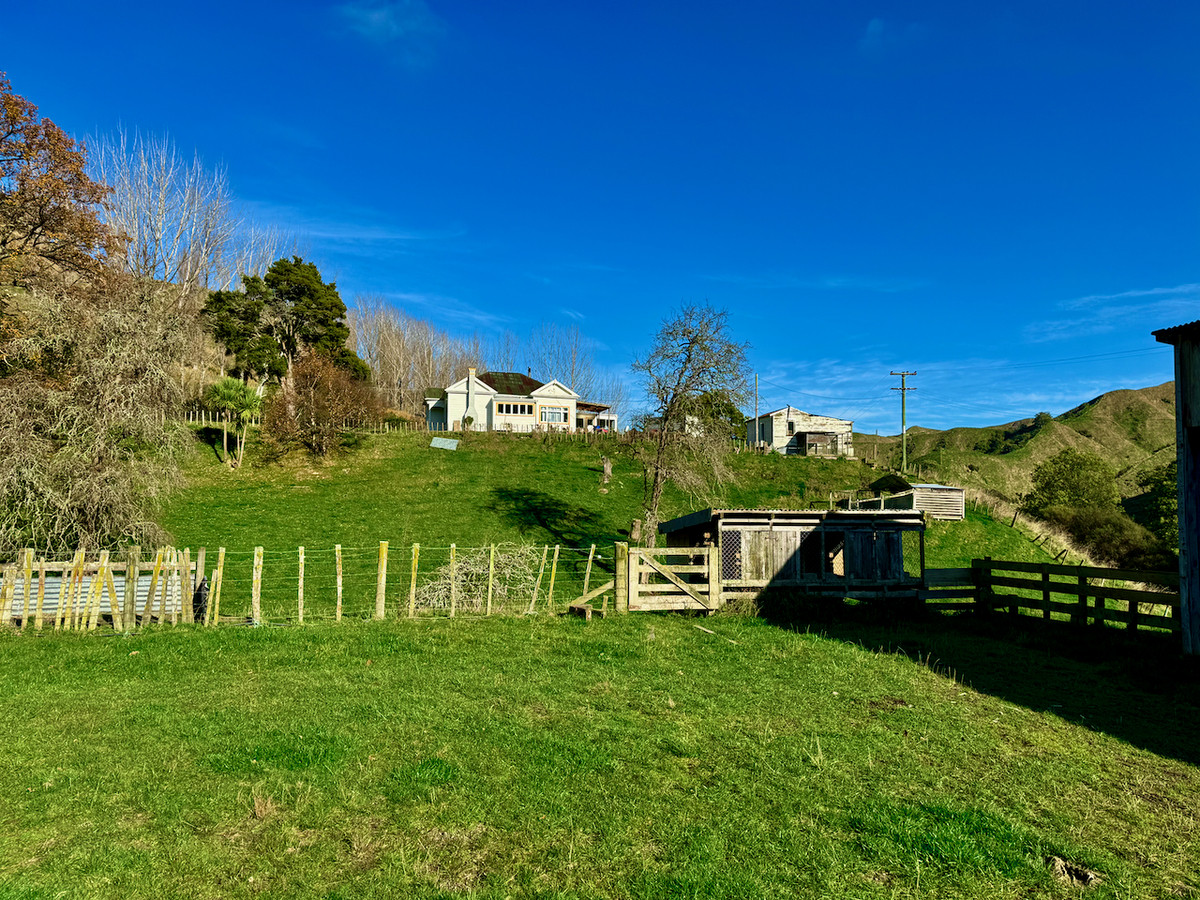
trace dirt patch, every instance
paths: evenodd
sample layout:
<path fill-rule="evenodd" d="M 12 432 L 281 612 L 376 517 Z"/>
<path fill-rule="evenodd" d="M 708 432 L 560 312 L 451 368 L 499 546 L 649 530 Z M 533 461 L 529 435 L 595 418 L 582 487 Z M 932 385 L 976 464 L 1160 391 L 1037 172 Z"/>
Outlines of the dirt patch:
<path fill-rule="evenodd" d="M 439 890 L 455 893 L 473 892 L 481 887 L 488 875 L 490 854 L 485 845 L 487 828 L 480 823 L 464 831 L 449 831 L 436 829 L 425 832 L 421 842 L 426 852 L 426 859 L 416 867 L 418 871 L 433 882 Z"/>
<path fill-rule="evenodd" d="M 887 696 L 879 699 L 868 701 L 868 708 L 872 710 L 890 710 L 900 708 L 911 708 L 911 704 L 902 698 L 894 696 Z"/>
<path fill-rule="evenodd" d="M 1066 861 L 1056 856 L 1051 856 L 1047 861 L 1055 878 L 1062 883 L 1078 887 L 1093 887 L 1103 881 L 1103 876 L 1096 872 L 1075 864 Z"/>

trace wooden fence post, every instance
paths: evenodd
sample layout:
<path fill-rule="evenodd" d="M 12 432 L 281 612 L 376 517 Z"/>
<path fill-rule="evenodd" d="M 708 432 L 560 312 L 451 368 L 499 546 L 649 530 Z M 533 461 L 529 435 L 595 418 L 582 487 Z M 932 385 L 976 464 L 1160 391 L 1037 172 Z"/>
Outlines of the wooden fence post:
<path fill-rule="evenodd" d="M 419 543 L 414 543 L 412 549 L 412 561 L 410 579 L 408 613 L 409 618 L 415 617 L 416 611 L 416 591 L 417 577 L 419 562 L 419 551 L 420 547 Z"/>
<path fill-rule="evenodd" d="M 590 547 L 588 560 L 586 565 L 582 596 L 586 596 L 589 592 L 590 580 L 595 552 L 596 546 L 593 542 Z"/>
<path fill-rule="evenodd" d="M 556 574 L 560 551 L 560 545 L 556 545 L 552 564 L 550 581 L 547 598 L 547 611 L 553 614 L 553 597 L 556 578 Z"/>
<path fill-rule="evenodd" d="M 451 542 L 450 549 L 450 560 L 449 564 L 450 574 L 450 609 L 449 613 L 450 617 L 455 617 L 456 611 L 458 590 L 457 579 L 456 545 Z"/>
<path fill-rule="evenodd" d="M 217 565 L 213 573 L 213 585 L 211 593 L 209 607 L 206 613 L 206 623 L 214 627 L 219 625 L 221 591 L 223 583 L 223 569 L 226 551 L 224 547 L 219 547 Z"/>
<path fill-rule="evenodd" d="M 169 569 L 168 574 L 163 583 L 162 604 L 163 619 L 166 615 L 169 607 L 171 611 L 171 621 L 173 625 L 178 625 L 179 609 L 170 601 L 179 584 L 180 560 L 179 551 L 174 548 L 170 548 L 169 555 Z"/>
<path fill-rule="evenodd" d="M 544 545 L 543 553 L 537 581 L 535 585 L 535 588 L 527 614 L 532 614 L 535 612 L 536 604 L 544 574 L 548 551 L 548 545 Z"/>
<path fill-rule="evenodd" d="M 199 591 L 205 579 L 206 573 L 206 548 L 202 546 L 198 548 L 195 563 L 195 580 L 193 586 L 193 591 Z M 211 590 L 212 586 L 209 582 L 208 587 L 207 596 L 211 596 Z M 208 603 L 206 599 L 204 614 L 207 615 Z"/>
<path fill-rule="evenodd" d="M 145 604 L 142 611 L 141 623 L 142 627 L 146 626 L 151 620 L 153 612 L 153 605 L 157 590 L 158 582 L 160 577 L 163 552 L 162 548 L 158 548 L 153 565 L 150 583 Z"/>
<path fill-rule="evenodd" d="M 490 616 L 492 613 L 494 574 L 495 552 L 495 543 L 490 546 L 489 566 L 487 592 L 486 607 L 485 615 Z"/>
<path fill-rule="evenodd" d="M 137 591 L 140 574 L 140 546 L 134 545 L 128 549 L 126 568 L 124 605 L 124 616 L 127 627 L 132 628 L 137 625 Z"/>
<path fill-rule="evenodd" d="M 629 586 L 629 544 L 624 542 L 616 542 L 614 546 L 614 608 L 616 613 L 624 614 L 629 612 L 628 594 Z"/>
<path fill-rule="evenodd" d="M 43 558 L 39 560 L 38 573 L 38 583 L 37 598 L 35 614 L 35 630 L 41 631 L 44 623 L 44 603 L 46 590 L 46 560 Z"/>
<path fill-rule="evenodd" d="M 710 610 L 717 610 L 723 605 L 722 597 L 721 573 L 721 555 L 719 545 L 713 544 L 706 548 L 707 558 Z"/>
<path fill-rule="evenodd" d="M 15 580 L 17 567 L 11 564 L 5 566 L 2 572 L 3 584 L 0 588 L 0 628 L 7 628 L 12 618 L 12 610 L 15 594 Z"/>
<path fill-rule="evenodd" d="M 991 557 L 986 557 L 982 559 L 972 559 L 972 566 L 976 589 L 976 610 L 978 615 L 985 616 L 989 615 L 992 610 L 992 600 L 991 571 L 990 567 Z"/>
<path fill-rule="evenodd" d="M 1042 603 L 1043 619 L 1051 619 L 1050 603 L 1051 593 L 1051 585 L 1050 574 L 1047 567 L 1044 567 L 1041 575 L 1042 589 Z"/>
<path fill-rule="evenodd" d="M 1082 572 L 1078 576 L 1077 580 L 1078 592 L 1078 611 L 1076 619 L 1076 624 L 1083 626 L 1087 626 L 1088 616 L 1088 603 L 1087 578 Z"/>
<path fill-rule="evenodd" d="M 97 572 L 94 577 L 89 594 L 89 608 L 87 618 L 87 631 L 95 630 L 99 620 L 100 611 L 105 591 L 105 584 L 111 551 L 105 550 L 100 553 Z M 115 603 L 115 596 L 112 601 Z"/>
<path fill-rule="evenodd" d="M 342 549 L 341 544 L 335 545 L 336 593 L 335 622 L 340 622 L 342 617 L 343 591 L 343 572 Z"/>
<path fill-rule="evenodd" d="M 379 555 L 377 579 L 377 586 L 374 618 L 379 619 L 385 618 L 385 603 L 387 567 L 388 541 L 381 541 L 379 547 Z"/>
<path fill-rule="evenodd" d="M 263 547 L 257 546 L 254 551 L 252 580 L 251 616 L 253 625 L 257 627 L 261 624 L 261 589 L 263 558 Z"/>
<path fill-rule="evenodd" d="M 26 548 L 24 562 L 24 594 L 22 607 L 22 628 L 28 627 L 32 610 L 32 573 L 34 552 L 32 548 Z"/>
<path fill-rule="evenodd" d="M 298 625 L 304 625 L 304 575 L 305 555 L 303 546 L 299 546 L 298 551 L 298 594 L 297 598 L 298 608 Z"/>
<path fill-rule="evenodd" d="M 180 611 L 182 620 L 185 624 L 194 623 L 194 612 L 192 604 L 192 600 L 194 593 L 192 573 L 192 560 L 190 546 L 184 550 L 180 582 Z M 198 576 L 195 581 L 199 581 Z"/>

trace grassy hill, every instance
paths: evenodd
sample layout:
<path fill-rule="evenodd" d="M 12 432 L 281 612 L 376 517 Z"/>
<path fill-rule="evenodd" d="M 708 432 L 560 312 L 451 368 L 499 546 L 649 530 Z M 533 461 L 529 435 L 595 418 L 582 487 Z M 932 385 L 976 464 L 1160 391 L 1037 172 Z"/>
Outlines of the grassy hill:
<path fill-rule="evenodd" d="M 1175 437 L 1173 381 L 1153 387 L 1109 392 L 1047 421 L 1024 419 L 1002 425 L 979 428 L 957 428 L 941 431 L 916 427 L 909 429 L 909 468 L 927 478 L 983 490 L 1012 502 L 1030 489 L 1032 473 L 1038 465 L 1064 449 L 1071 448 L 1092 453 L 1108 462 L 1118 474 L 1118 484 L 1125 498 L 1138 494 L 1137 479 L 1143 472 L 1173 458 Z M 887 465 L 899 465 L 900 443 L 897 437 L 879 438 L 878 458 Z M 871 448 L 876 437 L 863 435 L 860 446 Z"/>

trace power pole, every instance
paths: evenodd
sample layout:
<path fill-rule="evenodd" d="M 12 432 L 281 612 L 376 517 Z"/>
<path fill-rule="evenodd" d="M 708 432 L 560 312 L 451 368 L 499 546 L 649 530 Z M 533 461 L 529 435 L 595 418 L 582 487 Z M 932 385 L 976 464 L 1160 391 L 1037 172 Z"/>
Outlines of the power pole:
<path fill-rule="evenodd" d="M 918 374 L 914 371 L 901 371 L 901 372 L 891 371 L 891 375 L 901 377 L 901 386 L 890 388 L 901 392 L 902 429 L 902 473 L 907 473 L 907 436 L 906 413 L 906 395 L 908 391 L 917 390 L 906 386 L 906 380 L 907 376 Z"/>

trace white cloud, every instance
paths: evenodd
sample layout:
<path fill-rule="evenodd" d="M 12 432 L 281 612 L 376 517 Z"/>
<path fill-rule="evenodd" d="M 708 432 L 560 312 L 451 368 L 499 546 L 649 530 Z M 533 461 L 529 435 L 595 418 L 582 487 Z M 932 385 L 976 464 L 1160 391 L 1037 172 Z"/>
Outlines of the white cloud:
<path fill-rule="evenodd" d="M 436 313 L 439 321 L 446 320 L 476 328 L 498 328 L 508 321 L 507 317 L 486 311 L 458 298 L 435 294 L 403 292 L 389 292 L 384 295 L 401 307 L 416 307 Z"/>
<path fill-rule="evenodd" d="M 445 31 L 445 24 L 429 7 L 424 0 L 353 0 L 336 8 L 338 12 L 352 31 L 373 42 L 394 49 L 407 64 L 417 66 L 431 64 L 436 48 L 436 44 Z"/>
<path fill-rule="evenodd" d="M 1200 283 L 1188 283 L 1176 286 L 1129 290 L 1117 293 L 1089 295 L 1060 303 L 1059 308 L 1072 314 L 1060 318 L 1033 323 L 1025 329 L 1025 339 L 1030 343 L 1042 343 L 1123 331 L 1139 337 L 1148 337 L 1149 331 L 1200 318 Z"/>

